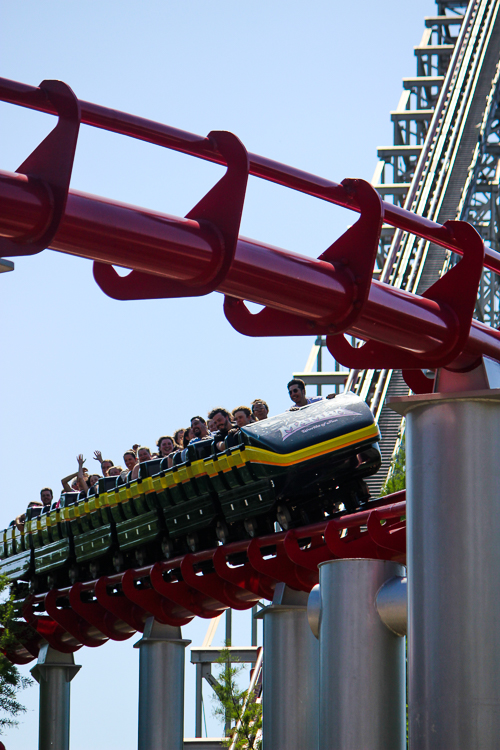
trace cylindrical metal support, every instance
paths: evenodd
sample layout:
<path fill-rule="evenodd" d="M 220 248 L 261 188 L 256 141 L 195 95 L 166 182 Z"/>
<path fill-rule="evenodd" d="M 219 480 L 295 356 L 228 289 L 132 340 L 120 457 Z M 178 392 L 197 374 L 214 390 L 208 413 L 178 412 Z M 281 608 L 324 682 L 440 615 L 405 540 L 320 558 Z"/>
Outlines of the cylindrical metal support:
<path fill-rule="evenodd" d="M 498 453 L 500 442 L 500 389 L 454 394 L 444 393 L 400 399 L 392 406 L 406 415 L 408 608 L 409 718 L 410 749 L 415 750 L 492 750 L 498 748 L 500 733 L 500 485 L 498 478 Z"/>
<path fill-rule="evenodd" d="M 290 589 L 283 584 L 277 584 L 272 605 L 261 610 L 255 617 L 263 617 L 263 644 L 264 650 L 263 673 L 263 750 L 318 750 L 318 688 L 319 682 L 318 643 L 312 634 L 307 621 L 307 594 Z"/>
<path fill-rule="evenodd" d="M 184 692 L 185 648 L 191 641 L 182 639 L 180 628 L 161 624 L 152 617 L 147 620 L 143 637 L 134 647 L 140 649 L 139 676 L 139 707 L 138 750 L 183 750 Z"/>
<path fill-rule="evenodd" d="M 254 618 L 260 608 L 256 605 L 252 607 L 251 614 L 252 618 L 251 623 L 251 646 L 257 646 L 258 637 L 257 626 L 257 620 Z"/>
<path fill-rule="evenodd" d="M 195 738 L 202 738 L 202 723 L 203 701 L 203 685 L 202 666 L 201 662 L 196 664 L 195 691 Z"/>
<path fill-rule="evenodd" d="M 406 747 L 405 696 L 405 640 L 397 636 L 384 625 L 376 609 L 376 596 L 382 585 L 390 579 L 404 574 L 404 568 L 396 563 L 379 560 L 349 559 L 320 563 L 319 608 L 320 683 L 319 692 L 319 747 L 333 750 L 402 750 Z"/>
<path fill-rule="evenodd" d="M 70 682 L 81 667 L 75 665 L 73 653 L 67 654 L 56 651 L 45 643 L 40 650 L 37 663 L 30 671 L 40 686 L 39 715 L 39 750 L 69 750 L 70 728 Z"/>

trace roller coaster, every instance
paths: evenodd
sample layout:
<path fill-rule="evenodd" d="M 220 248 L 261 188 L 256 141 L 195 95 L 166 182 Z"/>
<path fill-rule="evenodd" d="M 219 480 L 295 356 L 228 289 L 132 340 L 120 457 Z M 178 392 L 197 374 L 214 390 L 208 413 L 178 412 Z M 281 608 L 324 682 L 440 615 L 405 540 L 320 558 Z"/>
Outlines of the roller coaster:
<path fill-rule="evenodd" d="M 28 509 L 24 528 L 12 526 L 5 530 L 2 571 L 14 581 L 21 579 L 32 580 L 35 592 L 45 585 L 39 580 L 46 574 L 50 587 L 78 578 L 78 567 L 88 564 L 83 580 L 136 564 L 142 568 L 147 561 L 171 557 L 228 542 L 272 533 L 276 520 L 284 530 L 333 517 L 341 508 L 353 512 L 368 503 L 369 494 L 363 479 L 379 469 L 378 429 L 366 404 L 354 395 L 344 394 L 333 401 L 317 402 L 292 413 L 269 418 L 261 423 L 244 427 L 236 434 L 225 437 L 225 450 L 220 453 L 214 439 L 199 440 L 175 455 L 170 468 L 168 457 L 144 462 L 139 466 L 139 479 L 104 477 L 86 493 L 65 493 L 50 506 Z"/>
<path fill-rule="evenodd" d="M 226 437 L 223 452 L 212 438 L 200 440 L 174 455 L 171 467 L 168 458 L 149 460 L 140 465 L 138 478 L 104 477 L 86 493 L 64 493 L 49 506 L 28 509 L 24 527 L 12 525 L 4 531 L 0 571 L 17 584 L 17 597 L 39 602 L 60 589 L 86 584 L 87 605 L 97 596 L 98 581 L 115 576 L 114 596 L 124 600 L 123 575 L 132 569 L 149 570 L 139 580 L 153 582 L 152 569 L 157 562 L 163 566 L 162 580 L 178 584 L 186 580 L 185 561 L 195 554 L 194 570 L 199 567 L 201 591 L 207 594 L 206 581 L 216 579 L 215 554 L 223 550 L 231 564 L 248 564 L 247 548 L 251 540 L 266 538 L 271 548 L 276 547 L 274 529 L 276 521 L 284 531 L 342 520 L 363 512 L 363 518 L 380 505 L 387 506 L 387 500 L 371 500 L 364 480 L 380 467 L 379 433 L 368 406 L 355 395 L 347 393 L 330 400 L 320 401 L 246 427 Z M 227 606 L 239 596 L 229 596 L 221 579 L 210 597 Z M 254 604 L 252 587 L 242 599 L 246 607 Z M 192 612 L 211 611 L 210 604 L 197 605 Z M 59 591 L 56 601 L 67 598 Z"/>
<path fill-rule="evenodd" d="M 117 300 L 155 299 L 223 293 L 225 317 L 238 332 L 251 336 L 315 335 L 339 363 L 351 369 L 345 394 L 245 427 L 220 450 L 212 440 L 199 441 L 178 455 L 170 468 L 163 459 L 142 464 L 138 480 L 105 478 L 86 496 L 68 493 L 43 513 L 30 512 L 23 531 L 12 526 L 4 532 L 0 569 L 15 581 L 25 623 L 7 657 L 22 665 L 37 657 L 43 641 L 64 654 L 143 632 L 148 616 L 165 625 L 181 626 L 195 617 L 213 618 L 228 608 L 247 609 L 263 598 L 271 599 L 278 582 L 307 593 L 319 582 L 318 566 L 332 560 L 367 559 L 406 563 L 406 492 L 372 500 L 367 487 L 380 467 L 379 432 L 389 432 L 382 476 L 399 441 L 393 425 L 416 404 L 466 398 L 468 391 L 481 403 L 497 396 L 485 394 L 485 383 L 494 383 L 500 348 L 497 277 L 500 259 L 496 244 L 496 204 L 487 211 L 477 197 L 496 153 L 494 178 L 498 187 L 498 81 L 499 2 L 478 0 L 470 3 L 440 2 L 417 54 L 420 68 L 393 116 L 396 137 L 393 148 L 382 150 L 374 184 L 350 178 L 339 184 L 247 152 L 236 135 L 216 130 L 203 137 L 77 99 L 69 87 L 59 81 L 44 81 L 37 87 L 0 79 L 0 100 L 58 116 L 56 127 L 14 173 L 0 172 L 0 198 L 9 209 L 0 213 L 0 251 L 7 257 L 33 254 L 49 248 L 92 260 L 95 281 L 106 294 Z M 182 218 L 118 203 L 68 189 L 80 123 L 119 133 L 228 167 L 222 179 Z M 315 260 L 238 235 L 249 174 L 358 212 L 359 219 Z M 412 520 L 409 545 L 415 581 L 426 557 L 414 546 L 424 525 Z M 244 301 L 265 305 L 259 313 L 251 314 Z M 485 245 L 480 234 L 495 233 L 494 247 Z M 127 277 L 118 276 L 114 265 L 132 269 Z M 429 556 L 438 559 L 439 533 L 429 535 L 438 539 Z M 396 402 L 411 390 L 408 408 Z M 386 182 L 386 168 L 393 169 L 393 183 Z M 433 515 L 443 536 L 447 526 Z M 411 517 L 419 517 L 414 496 Z M 391 398 L 394 417 L 387 416 Z"/>
<path fill-rule="evenodd" d="M 328 348 L 338 361 L 355 368 L 399 367 L 415 393 L 430 391 L 433 383 L 420 373 L 424 367 L 466 371 L 483 355 L 496 358 L 500 356 L 500 334 L 473 318 L 483 266 L 500 272 L 500 255 L 486 246 L 471 225 L 449 220 L 441 225 L 422 213 L 412 197 L 413 212 L 395 203 L 383 202 L 372 186 L 360 180 L 345 180 L 342 186 L 248 152 L 231 133 L 213 132 L 204 138 L 78 100 L 66 84 L 47 80 L 37 88 L 1 79 L 1 100 L 58 115 L 57 126 L 14 173 L 0 172 L 0 196 L 12 209 L 0 217 L 2 254 L 11 257 L 36 253 L 47 247 L 93 259 L 96 283 L 115 299 L 159 298 L 207 294 L 216 289 L 225 293 L 224 313 L 238 332 L 254 336 L 324 334 Z M 36 598 L 51 585 L 50 596 L 62 586 L 96 578 L 101 570 L 106 576 L 132 566 L 193 553 L 217 543 L 236 543 L 270 531 L 277 516 L 283 527 L 328 519 L 340 505 L 346 512 L 362 504 L 344 497 L 349 481 L 345 474 L 343 496 L 338 503 L 328 472 L 311 480 L 309 466 L 318 458 L 298 462 L 305 474 L 296 485 L 296 468 L 280 478 L 286 456 L 265 442 L 265 428 L 258 425 L 241 430 L 242 443 L 217 454 L 211 445 L 194 445 L 170 471 L 155 461 L 142 465 L 139 481 L 116 485 L 116 479 L 103 479 L 87 499 L 65 494 L 60 506 L 27 521 L 25 532 L 12 528 L 5 530 L 2 568 L 12 579 L 30 582 Z M 226 174 L 182 220 L 69 191 L 69 183 L 80 123 L 124 134 L 228 166 Z M 314 261 L 237 236 L 249 173 L 361 213 L 359 220 Z M 418 297 L 414 287 L 406 288 L 372 279 L 387 226 L 396 228 L 396 238 L 465 257 Z M 251 316 L 244 304 L 244 298 L 266 305 L 260 313 Z M 367 342 L 355 349 L 344 339 L 343 331 Z M 368 447 L 366 477 L 379 468 Z M 442 94 L 435 121 L 440 123 L 449 95 Z M 140 253 L 136 239 L 148 236 L 149 253 Z M 259 462 L 260 439 L 273 459 Z M 112 265 L 134 269 L 126 278 L 119 277 Z M 307 485 L 313 486 L 316 505 L 312 517 Z M 427 154 L 435 137 L 435 124 L 425 142 Z M 259 267 L 260 289 L 253 287 L 253 269 Z M 95 220 L 99 222 L 99 246 L 92 241 Z M 447 78 L 456 86 L 457 70 L 451 65 Z M 282 483 L 294 488 L 291 496 L 282 491 Z M 355 451 L 345 460 L 351 465 Z M 303 483 L 304 496 L 297 500 Z"/>

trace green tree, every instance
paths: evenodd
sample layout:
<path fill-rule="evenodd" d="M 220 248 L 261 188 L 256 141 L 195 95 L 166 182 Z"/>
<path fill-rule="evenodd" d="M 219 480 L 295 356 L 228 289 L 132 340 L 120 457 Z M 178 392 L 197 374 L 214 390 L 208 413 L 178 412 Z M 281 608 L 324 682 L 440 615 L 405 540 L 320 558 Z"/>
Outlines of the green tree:
<path fill-rule="evenodd" d="M 26 712 L 26 708 L 17 700 L 17 692 L 32 684 L 32 680 L 21 675 L 17 667 L 9 661 L 5 654 L 14 648 L 16 641 L 15 634 L 22 636 L 22 629 L 26 627 L 16 621 L 17 611 L 13 591 L 6 576 L 0 575 L 0 596 L 3 600 L 0 604 L 0 735 L 7 728 L 16 726 L 19 722 L 14 718 Z"/>
<path fill-rule="evenodd" d="M 232 747 L 236 750 L 260 750 L 263 742 L 258 738 L 262 725 L 262 704 L 257 699 L 256 690 L 241 690 L 237 684 L 237 678 L 244 668 L 242 664 L 232 664 L 230 651 L 226 648 L 222 650 L 218 663 L 221 667 L 217 679 L 217 685 L 214 685 L 216 704 L 214 708 L 214 715 L 220 718 L 231 727 L 225 742 L 225 747 Z"/>
<path fill-rule="evenodd" d="M 405 436 L 403 435 L 398 452 L 392 459 L 391 466 L 387 479 L 382 489 L 381 494 L 382 496 L 402 490 L 406 488 L 406 466 L 405 443 Z"/>

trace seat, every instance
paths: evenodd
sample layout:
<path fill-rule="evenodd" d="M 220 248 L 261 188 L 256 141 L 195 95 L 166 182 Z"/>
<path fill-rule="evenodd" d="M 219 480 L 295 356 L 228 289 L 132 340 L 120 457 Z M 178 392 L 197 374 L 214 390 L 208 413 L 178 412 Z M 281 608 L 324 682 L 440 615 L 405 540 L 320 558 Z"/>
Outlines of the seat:
<path fill-rule="evenodd" d="M 188 449 L 183 449 L 185 450 L 179 451 L 173 455 L 173 466 L 178 466 L 186 462 L 187 459 Z"/>
<path fill-rule="evenodd" d="M 138 475 L 139 479 L 143 479 L 147 477 L 151 477 L 158 473 L 159 473 L 162 462 L 164 459 L 160 458 L 156 458 L 149 461 L 144 462 L 140 464 L 139 471 Z"/>
<path fill-rule="evenodd" d="M 213 441 L 210 437 L 193 443 L 188 446 L 188 456 L 191 461 L 203 459 L 211 456 L 213 452 Z"/>
<path fill-rule="evenodd" d="M 31 507 L 33 508 L 28 508 L 26 511 L 26 521 L 32 520 L 33 519 L 41 515 L 42 511 L 42 507 Z"/>
<path fill-rule="evenodd" d="M 235 433 L 230 433 L 226 436 L 225 440 L 225 444 L 226 448 L 233 448 L 237 446 L 242 443 L 241 434 L 240 430 Z"/>
<path fill-rule="evenodd" d="M 137 516 L 149 511 L 156 511 L 158 505 L 156 501 L 156 493 L 152 479 L 152 477 L 160 472 L 160 467 L 163 459 L 157 458 L 139 464 L 138 479 L 130 484 L 130 494 L 135 510 Z"/>
<path fill-rule="evenodd" d="M 75 504 L 78 500 L 81 493 L 77 492 L 63 492 L 60 497 L 60 506 L 63 508 L 68 507 Z"/>
<path fill-rule="evenodd" d="M 98 480 L 98 490 L 99 494 L 103 493 L 107 491 L 116 487 L 118 478 L 120 477 L 115 476 L 107 477 L 103 477 Z"/>

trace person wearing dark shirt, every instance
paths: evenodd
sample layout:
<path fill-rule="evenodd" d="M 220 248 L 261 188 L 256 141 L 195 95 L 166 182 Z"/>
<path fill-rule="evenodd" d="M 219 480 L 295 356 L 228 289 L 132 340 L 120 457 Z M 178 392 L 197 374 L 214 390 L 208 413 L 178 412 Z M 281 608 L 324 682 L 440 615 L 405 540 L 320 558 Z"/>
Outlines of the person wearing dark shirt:
<path fill-rule="evenodd" d="M 323 396 L 309 397 L 306 396 L 306 390 L 304 380 L 296 378 L 288 382 L 287 386 L 289 395 L 294 404 L 289 410 L 293 410 L 324 399 Z M 326 396 L 327 399 L 331 399 L 335 397 L 335 392 Z"/>
<path fill-rule="evenodd" d="M 212 420 L 217 430 L 213 435 L 216 444 L 217 450 L 221 451 L 224 450 L 224 441 L 230 431 L 234 429 L 235 425 L 231 422 L 231 414 L 225 409 L 221 407 L 217 407 L 208 414 L 209 420 Z"/>
<path fill-rule="evenodd" d="M 51 504 L 53 499 L 53 492 L 51 488 L 45 487 L 40 492 L 40 499 L 43 506 L 46 506 Z"/>

